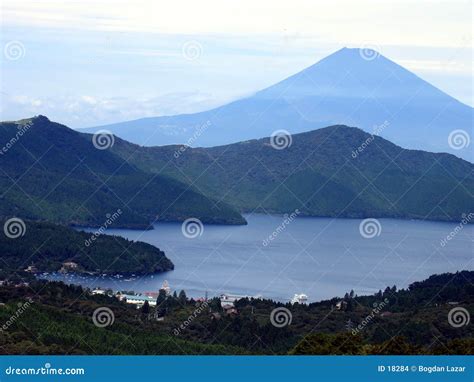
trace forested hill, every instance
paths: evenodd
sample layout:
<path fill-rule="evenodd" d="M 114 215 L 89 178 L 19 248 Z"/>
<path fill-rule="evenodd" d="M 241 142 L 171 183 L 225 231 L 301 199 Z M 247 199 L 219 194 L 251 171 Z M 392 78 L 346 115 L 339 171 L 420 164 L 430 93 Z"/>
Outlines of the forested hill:
<path fill-rule="evenodd" d="M 145 274 L 172 270 L 175 266 L 165 255 L 163 251 L 147 243 L 130 241 L 121 237 L 82 232 L 66 227 L 44 222 L 24 221 L 23 227 L 18 225 L 16 230 L 12 228 L 11 223 L 0 220 L 1 227 L 11 227 L 6 229 L 11 231 L 14 235 L 8 236 L 2 232 L 0 239 L 1 258 L 0 267 L 0 279 L 25 276 L 24 270 L 29 266 L 33 266 L 38 272 L 44 272 L 59 271 L 65 262 L 73 262 L 79 266 L 75 271 L 106 274 L 126 273 Z"/>
<path fill-rule="evenodd" d="M 474 200 L 472 193 L 474 186 L 474 165 L 453 155 L 404 149 L 376 135 L 372 135 L 353 127 L 336 125 L 304 133 L 274 138 L 266 138 L 210 148 L 192 148 L 184 146 L 141 147 L 119 139 L 113 147 L 114 152 L 146 171 L 165 174 L 183 181 L 191 182 L 210 197 L 220 199 L 244 211 L 256 211 L 272 213 L 290 213 L 298 209 L 301 215 L 339 217 L 386 217 L 454 221 L 459 221 L 464 214 L 474 211 Z M 182 154 L 176 157 L 172 154 L 178 151 Z"/>
<path fill-rule="evenodd" d="M 371 296 L 356 296 L 349 292 L 341 309 L 334 307 L 341 297 L 308 305 L 279 303 L 261 299 L 241 299 L 236 303 L 237 314 L 224 315 L 219 298 L 213 298 L 203 303 L 188 299 L 183 291 L 162 297 L 157 307 L 144 306 L 139 309 L 112 296 L 90 294 L 79 286 L 68 286 L 57 282 L 33 281 L 27 286 L 9 284 L 0 286 L 0 321 L 7 322 L 18 310 L 19 304 L 25 304 L 20 320 L 14 321 L 0 337 L 0 354 L 227 354 L 231 355 L 248 353 L 273 355 L 278 354 L 360 354 L 416 354 L 420 355 L 435 354 L 474 354 L 473 326 L 468 319 L 474 312 L 474 272 L 464 271 L 453 274 L 442 274 L 414 284 L 408 289 L 398 290 L 392 286 Z M 96 311 L 107 311 L 109 319 L 104 327 L 95 327 L 93 318 Z M 274 312 L 283 311 L 291 318 L 276 326 L 272 319 Z M 155 313 L 162 317 L 157 322 Z"/>
<path fill-rule="evenodd" d="M 145 172 L 112 152 L 114 137 L 110 135 L 95 136 L 79 133 L 64 126 L 50 121 L 46 117 L 40 116 L 20 121 L 0 123 L 0 196 L 0 217 L 16 216 L 30 219 L 47 220 L 69 224 L 96 226 L 103 224 L 107 214 L 114 214 L 119 208 L 124 212 L 112 224 L 117 227 L 146 228 L 152 221 L 182 221 L 190 217 L 198 218 L 205 223 L 244 224 L 245 221 L 239 213 L 224 203 L 218 203 L 202 195 L 196 188 L 165 176 Z"/>

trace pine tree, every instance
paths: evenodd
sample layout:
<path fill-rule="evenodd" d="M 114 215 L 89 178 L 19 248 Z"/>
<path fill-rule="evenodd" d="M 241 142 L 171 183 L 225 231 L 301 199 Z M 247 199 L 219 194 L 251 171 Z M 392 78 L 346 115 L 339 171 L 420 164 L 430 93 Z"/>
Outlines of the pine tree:
<path fill-rule="evenodd" d="M 149 314 L 150 312 L 150 306 L 148 301 L 145 301 L 144 305 L 142 306 L 141 311 L 144 314 Z"/>
<path fill-rule="evenodd" d="M 185 305 L 187 301 L 187 297 L 185 291 L 183 290 L 181 290 L 178 297 L 179 301 L 182 305 Z"/>

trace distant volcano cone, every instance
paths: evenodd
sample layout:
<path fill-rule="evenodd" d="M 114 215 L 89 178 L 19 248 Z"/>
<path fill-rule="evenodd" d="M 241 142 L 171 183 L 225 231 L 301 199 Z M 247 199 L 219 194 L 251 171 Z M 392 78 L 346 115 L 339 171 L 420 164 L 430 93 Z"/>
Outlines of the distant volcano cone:
<path fill-rule="evenodd" d="M 268 136 L 277 129 L 284 129 L 293 134 L 335 124 L 343 124 L 359 127 L 368 132 L 377 134 L 407 148 L 420 149 L 436 152 L 447 152 L 472 161 L 472 155 L 468 145 L 472 131 L 473 109 L 458 101 L 374 50 L 367 50 L 343 48 L 300 72 L 251 96 L 205 112 L 167 117 L 150 118 L 104 126 L 115 134 L 133 142 L 150 146 L 177 143 L 186 143 L 203 124 L 208 124 L 207 130 L 192 143 L 196 146 L 212 146 Z M 461 142 L 454 142 L 453 132 L 461 136 Z"/>

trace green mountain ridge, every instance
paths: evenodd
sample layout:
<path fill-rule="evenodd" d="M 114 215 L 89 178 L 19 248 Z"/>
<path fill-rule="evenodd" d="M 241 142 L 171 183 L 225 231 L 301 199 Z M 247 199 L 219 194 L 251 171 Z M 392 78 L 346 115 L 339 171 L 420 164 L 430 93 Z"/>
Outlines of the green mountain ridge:
<path fill-rule="evenodd" d="M 193 216 L 208 224 L 246 224 L 240 213 L 257 212 L 281 214 L 297 211 L 302 216 L 358 218 L 383 217 L 449 221 L 457 221 L 474 210 L 472 191 L 474 187 L 473 164 L 449 154 L 404 149 L 380 137 L 369 134 L 357 128 L 339 125 L 293 135 L 289 147 L 279 150 L 273 148 L 270 137 L 209 148 L 194 148 L 179 145 L 152 147 L 141 147 L 114 136 L 114 144 L 106 150 L 99 150 L 92 144 L 93 136 L 77 132 L 40 116 L 28 120 L 0 123 L 0 141 L 5 144 L 0 156 L 0 217 L 16 216 L 36 220 L 48 220 L 72 225 L 101 226 L 109 215 L 120 209 L 124 212 L 111 224 L 116 227 L 147 228 L 153 221 L 182 221 Z M 18 140 L 8 145 L 25 124 L 32 124 Z"/>
<path fill-rule="evenodd" d="M 0 156 L 0 217 L 16 216 L 36 220 L 47 220 L 71 225 L 102 226 L 108 217 L 120 209 L 122 213 L 111 225 L 116 227 L 137 228 L 148 228 L 153 221 L 182 221 L 191 217 L 198 218 L 204 223 L 227 224 L 245 224 L 245 221 L 237 211 L 224 203 L 218 203 L 201 194 L 197 189 L 164 175 L 147 173 L 113 153 L 110 149 L 100 150 L 93 146 L 92 135 L 79 133 L 62 125 L 49 121 L 44 115 L 16 122 L 0 122 L 0 142 L 3 146 Z"/>
<path fill-rule="evenodd" d="M 361 218 L 372 217 L 385 217 L 450 221 L 457 221 L 474 210 L 474 200 L 471 193 L 474 188 L 473 164 L 449 154 L 404 149 L 380 137 L 369 134 L 357 128 L 340 125 L 336 125 L 304 133 L 292 135 L 290 147 L 278 150 L 272 147 L 270 137 L 211 148 L 194 148 L 178 145 L 154 147 L 141 147 L 119 139 L 113 147 L 113 151 L 143 170 L 172 177 L 179 180 L 196 184 L 199 190 L 211 198 L 224 201 L 243 212 L 290 213 L 297 209 L 302 216 Z"/>

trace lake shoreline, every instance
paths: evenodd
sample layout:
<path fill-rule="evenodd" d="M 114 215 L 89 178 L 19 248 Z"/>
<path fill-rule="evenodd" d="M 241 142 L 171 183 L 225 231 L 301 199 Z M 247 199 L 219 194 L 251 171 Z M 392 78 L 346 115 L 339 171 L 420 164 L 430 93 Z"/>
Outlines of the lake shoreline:
<path fill-rule="evenodd" d="M 224 293 L 251 295 L 261 294 L 266 298 L 287 302 L 296 294 L 306 293 L 311 301 L 317 301 L 334 296 L 343 295 L 353 289 L 359 294 L 368 294 L 394 284 L 404 288 L 409 283 L 436 273 L 472 268 L 469 239 L 473 228 L 470 224 L 443 248 L 441 242 L 455 227 L 448 222 L 442 222 L 390 219 L 379 219 L 380 232 L 372 238 L 362 237 L 360 231 L 361 219 L 342 219 L 299 217 L 284 225 L 285 216 L 258 214 L 246 214 L 248 226 L 224 226 L 204 224 L 202 233 L 194 238 L 185 237 L 178 222 L 156 222 L 154 231 L 140 231 L 109 228 L 105 234 L 118 235 L 134 241 L 143 241 L 162 249 L 175 265 L 175 270 L 151 276 L 146 275 L 121 285 L 116 285 L 114 289 L 132 289 L 138 292 L 157 290 L 166 278 L 174 290 L 185 290 L 190 296 L 198 298 L 206 294 L 217 295 Z M 99 277 L 100 286 L 114 285 L 116 280 L 108 281 Z M 264 242 L 274 232 L 278 233 L 271 241 Z"/>

